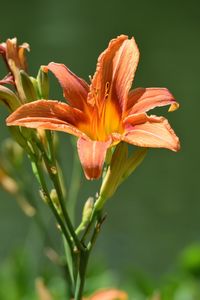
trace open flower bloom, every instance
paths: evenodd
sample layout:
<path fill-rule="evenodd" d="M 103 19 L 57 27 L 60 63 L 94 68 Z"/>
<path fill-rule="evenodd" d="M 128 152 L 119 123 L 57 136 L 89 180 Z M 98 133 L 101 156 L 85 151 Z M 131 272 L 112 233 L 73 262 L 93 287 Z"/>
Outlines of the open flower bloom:
<path fill-rule="evenodd" d="M 124 292 L 120 290 L 114 289 L 104 289 L 106 290 L 101 290 L 93 294 L 88 300 L 128 300 L 128 295 Z"/>
<path fill-rule="evenodd" d="M 124 34 L 110 41 L 108 47 L 99 57 L 96 71 L 89 86 L 85 81 L 74 74 L 63 64 L 51 63 L 45 68 L 53 73 L 59 81 L 64 93 L 64 97 L 67 99 L 69 104 L 50 100 L 39 100 L 22 106 L 7 118 L 7 125 L 22 126 L 33 128 L 40 128 L 67 132 L 78 137 L 77 147 L 80 160 L 86 176 L 89 179 L 95 179 L 100 177 L 106 154 L 108 148 L 122 141 L 138 146 L 146 147 L 165 148 L 175 151 L 179 150 L 179 140 L 167 121 L 164 117 L 159 117 L 152 115 L 147 115 L 146 112 L 155 107 L 160 106 L 170 105 L 170 111 L 175 110 L 178 106 L 174 99 L 173 95 L 165 88 L 140 88 L 130 91 L 132 83 L 139 60 L 139 51 L 134 38 L 128 39 Z"/>

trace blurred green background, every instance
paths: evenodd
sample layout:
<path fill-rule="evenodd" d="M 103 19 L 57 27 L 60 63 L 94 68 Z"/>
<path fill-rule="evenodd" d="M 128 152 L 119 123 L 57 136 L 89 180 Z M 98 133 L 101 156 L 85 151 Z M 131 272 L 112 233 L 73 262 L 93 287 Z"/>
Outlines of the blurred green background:
<path fill-rule="evenodd" d="M 188 245 L 200 240 L 200 175 L 199 135 L 200 83 L 199 75 L 200 65 L 200 1 L 165 1 L 103 0 L 99 1 L 39 0 L 30 1 L 20 0 L 18 1 L 1 1 L 0 16 L 0 37 L 2 42 L 9 37 L 17 37 L 20 43 L 27 42 L 31 45 L 31 51 L 28 55 L 30 74 L 36 75 L 39 66 L 52 61 L 64 63 L 74 72 L 85 79 L 95 71 L 97 57 L 107 46 L 109 40 L 122 33 L 135 37 L 140 49 L 141 57 L 133 87 L 168 87 L 180 103 L 180 110 L 167 114 L 167 109 L 159 109 L 155 113 L 166 115 L 181 140 L 182 149 L 178 154 L 165 150 L 150 150 L 147 157 L 136 173 L 131 176 L 126 183 L 121 186 L 114 198 L 110 200 L 106 208 L 108 216 L 92 260 L 102 260 L 119 275 L 123 276 L 127 270 L 140 270 L 156 278 L 171 270 L 180 251 Z M 22 249 L 34 264 L 31 268 L 35 275 L 40 274 L 43 258 L 42 254 L 43 240 L 32 220 L 24 216 L 15 201 L 2 190 L 0 190 L 0 258 L 1 264 L 18 249 Z M 63 166 L 66 178 L 69 182 L 72 155 L 68 135 L 60 134 L 63 142 L 62 155 L 64 161 Z M 98 183 L 88 182 L 83 177 L 79 199 L 81 206 L 89 195 L 94 194 Z M 62 93 L 56 81 L 51 76 L 51 99 L 62 99 Z M 7 112 L 1 106 L 1 141 L 9 134 L 4 123 Z M 53 225 L 49 233 L 54 240 L 55 230 Z M 0 63 L 0 78 L 6 72 Z M 45 219 L 49 223 L 50 214 L 46 212 Z M 38 186 L 33 182 L 33 187 Z"/>

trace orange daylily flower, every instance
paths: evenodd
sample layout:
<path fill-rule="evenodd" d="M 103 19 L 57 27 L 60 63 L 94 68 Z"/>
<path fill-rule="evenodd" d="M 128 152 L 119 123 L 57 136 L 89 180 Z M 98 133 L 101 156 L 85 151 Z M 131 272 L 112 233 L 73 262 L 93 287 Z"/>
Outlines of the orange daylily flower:
<path fill-rule="evenodd" d="M 169 105 L 171 111 L 177 109 L 178 105 L 173 96 L 166 88 L 139 88 L 129 91 L 132 84 L 139 59 L 139 51 L 134 38 L 129 39 L 124 35 L 120 35 L 115 39 L 111 40 L 107 48 L 99 57 L 97 64 L 97 68 L 92 80 L 90 86 L 82 79 L 73 74 L 65 65 L 51 62 L 45 69 L 50 71 L 56 76 L 59 81 L 64 93 L 64 97 L 68 100 L 68 104 L 51 100 L 39 100 L 22 106 L 7 118 L 7 125 L 22 126 L 33 128 L 40 128 L 67 132 L 78 137 L 77 147 L 81 163 L 85 174 L 88 179 L 95 179 L 100 177 L 106 154 L 108 148 L 122 141 L 138 146 L 146 147 L 165 148 L 175 151 L 179 150 L 180 146 L 178 138 L 165 118 L 152 115 L 147 115 L 146 112 L 155 107 Z"/>
<path fill-rule="evenodd" d="M 105 289 L 103 290 L 99 290 L 99 291 L 94 293 L 88 300 L 128 300 L 128 295 L 123 291 L 115 289 Z"/>

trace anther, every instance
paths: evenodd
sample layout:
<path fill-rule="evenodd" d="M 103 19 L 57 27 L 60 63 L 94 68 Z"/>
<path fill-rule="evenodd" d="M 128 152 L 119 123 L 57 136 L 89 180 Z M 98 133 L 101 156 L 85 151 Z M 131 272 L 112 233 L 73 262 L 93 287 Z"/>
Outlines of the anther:
<path fill-rule="evenodd" d="M 109 94 L 110 84 L 109 82 L 106 82 L 105 89 L 105 99 L 107 99 Z"/>

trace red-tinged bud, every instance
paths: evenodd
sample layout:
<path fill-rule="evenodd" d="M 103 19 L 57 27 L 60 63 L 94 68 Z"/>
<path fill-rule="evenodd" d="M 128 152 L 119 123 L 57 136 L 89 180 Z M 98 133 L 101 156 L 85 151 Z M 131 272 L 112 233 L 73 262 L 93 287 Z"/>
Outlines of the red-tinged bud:
<path fill-rule="evenodd" d="M 14 79 L 15 84 L 21 103 L 25 103 L 25 97 L 22 86 L 21 87 L 20 74 L 20 70 L 28 71 L 27 70 L 27 64 L 26 60 L 25 51 L 28 50 L 29 52 L 29 46 L 27 43 L 21 44 L 23 45 L 18 45 L 16 37 L 12 39 L 8 39 L 5 43 L 2 43 L 0 49 L 0 53 L 3 57 L 7 67 L 8 67 L 9 73 L 10 71 Z"/>

